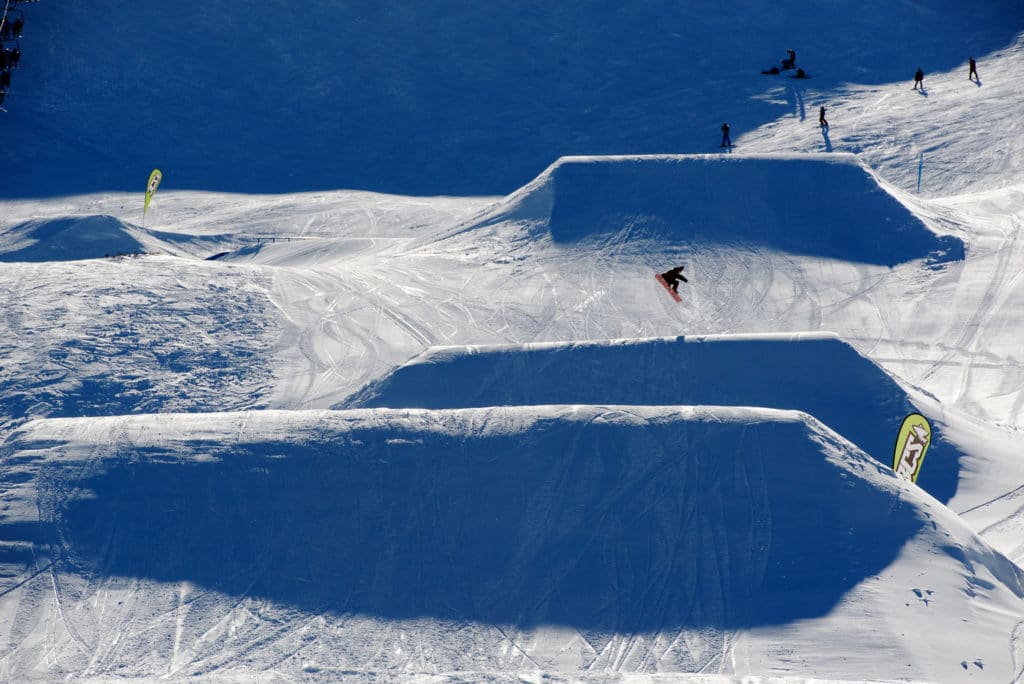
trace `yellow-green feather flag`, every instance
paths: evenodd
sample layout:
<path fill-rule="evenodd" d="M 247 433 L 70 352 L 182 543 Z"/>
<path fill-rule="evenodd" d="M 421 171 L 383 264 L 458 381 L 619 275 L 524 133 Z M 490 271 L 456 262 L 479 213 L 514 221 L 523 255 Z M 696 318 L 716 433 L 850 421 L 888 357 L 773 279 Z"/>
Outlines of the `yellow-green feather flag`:
<path fill-rule="evenodd" d="M 916 482 L 924 457 L 931 440 L 931 427 L 927 419 L 920 414 L 912 413 L 905 418 L 898 435 L 895 448 L 893 468 L 897 475 L 912 482 Z"/>
<path fill-rule="evenodd" d="M 143 219 L 145 219 L 145 215 L 151 200 L 156 191 L 159 186 L 162 179 L 162 172 L 158 169 L 154 169 L 150 174 L 145 197 Z"/>

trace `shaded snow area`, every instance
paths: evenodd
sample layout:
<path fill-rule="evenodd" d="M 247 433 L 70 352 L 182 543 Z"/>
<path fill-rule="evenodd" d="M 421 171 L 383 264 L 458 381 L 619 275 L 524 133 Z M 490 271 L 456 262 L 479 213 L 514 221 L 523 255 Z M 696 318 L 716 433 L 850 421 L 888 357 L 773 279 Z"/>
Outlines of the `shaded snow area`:
<path fill-rule="evenodd" d="M 733 125 L 732 139 L 745 149 L 748 135 L 775 122 L 791 124 L 766 151 L 820 151 L 828 144 L 817 131 L 817 106 L 822 102 L 833 110 L 831 144 L 837 150 L 862 153 L 913 183 L 918 150 L 945 166 L 969 164 L 972 188 L 997 187 L 998 171 L 1020 170 L 1020 133 L 1013 106 L 1021 100 L 1020 61 L 997 61 L 1023 28 L 1024 6 L 1012 0 L 903 2 L 887 0 L 833 0 L 826 3 L 737 1 L 710 8 L 700 3 L 636 0 L 627 5 L 609 0 L 555 6 L 547 0 L 498 0 L 454 6 L 435 0 L 389 5 L 373 2 L 296 3 L 270 0 L 239 8 L 237 0 L 206 0 L 200 5 L 149 0 L 53 2 L 26 8 L 21 67 L 13 75 L 5 121 L 18 127 L 0 148 L 1 168 L 14 169 L 0 185 L 0 198 L 18 198 L 135 190 L 154 165 L 161 165 L 168 185 L 195 190 L 274 193 L 347 188 L 419 195 L 502 195 L 527 182 L 554 159 L 567 155 L 717 151 L 722 121 Z M 790 47 L 811 78 L 803 81 L 759 73 L 778 63 Z M 966 81 L 968 56 L 977 57 L 982 88 Z M 909 91 L 916 68 L 924 69 L 927 97 Z M 1000 118 L 980 116 L 976 104 L 984 97 Z M 960 137 L 955 156 L 940 151 Z"/>
<path fill-rule="evenodd" d="M 646 250 L 654 246 L 720 245 L 746 241 L 774 251 L 891 266 L 927 256 L 935 264 L 964 257 L 964 242 L 952 236 L 936 236 L 923 221 L 882 187 L 855 156 L 846 154 L 821 155 L 709 156 L 578 157 L 561 159 L 499 209 L 494 219 L 541 220 L 555 243 L 572 243 L 594 238 L 595 234 L 617 233 L 621 247 Z"/>
<path fill-rule="evenodd" d="M 559 7 L 531 0 L 468 5 L 343 3 L 73 3 L 18 3 L 26 24 L 0 127 L 0 681 L 355 682 L 981 682 L 1024 684 L 1024 131 L 1021 127 L 1024 4 L 942 1 L 707 6 L 654 0 Z M 897 432 L 910 412 L 932 422 L 931 442 L 916 484 L 892 472 Z M 763 74 L 793 47 L 810 78 Z M 156 166 L 165 179 L 143 216 L 144 181 Z M 677 303 L 654 278 L 683 265 Z M 916 67 L 925 70 L 925 91 L 910 90 Z M 736 147 L 717 147 L 726 120 Z M 967 80 L 967 57 L 977 57 L 979 79 Z"/>
<path fill-rule="evenodd" d="M 839 677 L 886 676 L 896 668 L 939 680 L 957 676 L 962 660 L 983 662 L 988 674 L 1008 679 L 1012 629 L 1024 606 L 1024 572 L 988 547 L 953 513 L 805 413 L 767 409 L 611 406 L 585 406 L 447 410 L 362 410 L 335 412 L 270 412 L 37 421 L 13 434 L 8 472 L 21 481 L 7 493 L 8 563 L 20 568 L 31 548 L 33 569 L 19 593 L 50 625 L 44 634 L 23 623 L 10 628 L 23 647 L 9 663 L 31 672 L 47 642 L 70 647 L 61 667 L 86 674 L 117 662 L 119 675 L 202 674 L 219 669 L 227 651 L 273 657 L 282 676 L 297 676 L 312 667 L 325 676 L 374 675 L 420 669 L 425 657 L 440 671 L 464 671 L 467 679 L 508 670 L 648 670 L 782 673 L 775 630 L 795 632 L 795 642 L 809 643 L 839 632 L 860 647 L 839 665 L 828 650 L 789 647 L 809 672 L 825 667 Z"/>
<path fill-rule="evenodd" d="M 802 411 L 814 415 L 883 464 L 891 465 L 894 438 L 905 415 L 917 411 L 904 390 L 879 368 L 834 336 L 794 335 L 636 340 L 613 342 L 455 348 L 433 348 L 354 397 L 354 406 L 422 407 L 435 408 L 545 404 L 593 404 L 768 406 Z M 947 501 L 956 490 L 959 450 L 937 434 L 933 438 L 928 469 L 917 483 L 936 498 Z"/>

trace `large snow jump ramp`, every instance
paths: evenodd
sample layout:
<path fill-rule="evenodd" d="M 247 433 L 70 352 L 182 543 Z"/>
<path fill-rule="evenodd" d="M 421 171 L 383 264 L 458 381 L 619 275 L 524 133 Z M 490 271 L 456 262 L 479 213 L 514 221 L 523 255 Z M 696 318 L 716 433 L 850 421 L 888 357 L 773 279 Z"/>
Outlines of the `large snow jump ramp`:
<path fill-rule="evenodd" d="M 555 243 L 574 242 L 629 227 L 632 240 L 650 239 L 670 244 L 759 244 L 792 253 L 891 266 L 909 260 L 930 257 L 936 260 L 963 259 L 965 247 L 959 238 L 938 235 L 874 175 L 854 154 L 718 155 L 659 155 L 563 157 L 487 214 L 480 223 L 517 219 L 546 224 Z"/>
<path fill-rule="evenodd" d="M 438 347 L 428 350 L 352 397 L 346 407 L 385 407 L 456 408 L 508 405 L 564 404 L 695 405 L 752 406 L 804 411 L 816 417 L 884 464 L 891 464 L 895 438 L 905 414 L 919 409 L 912 404 L 905 390 L 877 365 L 832 333 L 792 333 L 778 334 L 694 336 L 566 343 Z M 955 493 L 961 450 L 944 438 L 938 428 L 918 485 L 945 502 Z"/>

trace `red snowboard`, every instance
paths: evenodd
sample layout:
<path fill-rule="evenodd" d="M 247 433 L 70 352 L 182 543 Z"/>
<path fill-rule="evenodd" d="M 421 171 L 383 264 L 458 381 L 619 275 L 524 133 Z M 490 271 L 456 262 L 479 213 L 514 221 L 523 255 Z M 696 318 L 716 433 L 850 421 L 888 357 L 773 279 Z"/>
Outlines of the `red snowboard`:
<path fill-rule="evenodd" d="M 672 288 L 662 276 L 661 274 L 656 274 L 655 278 L 668 292 L 673 299 L 678 302 L 682 301 L 680 297 L 676 291 L 672 289 Z"/>

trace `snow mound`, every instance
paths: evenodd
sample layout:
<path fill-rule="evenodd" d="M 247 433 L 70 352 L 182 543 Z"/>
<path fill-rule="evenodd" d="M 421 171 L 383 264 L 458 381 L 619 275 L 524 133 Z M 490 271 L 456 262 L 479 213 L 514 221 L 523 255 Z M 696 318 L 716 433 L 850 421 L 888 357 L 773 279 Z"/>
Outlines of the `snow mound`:
<path fill-rule="evenodd" d="M 477 223 L 490 224 L 506 220 L 530 222 L 546 226 L 555 243 L 571 243 L 628 228 L 631 242 L 649 240 L 661 244 L 764 244 L 787 252 L 891 266 L 929 256 L 938 261 L 964 258 L 964 243 L 956 237 L 937 235 L 853 154 L 792 154 L 788 155 L 653 155 L 561 158 L 538 177 Z"/>
<path fill-rule="evenodd" d="M 159 241 L 141 229 L 132 226 L 112 216 L 104 215 L 96 215 L 27 221 L 2 232 L 0 236 L 0 262 L 33 262 L 78 260 L 138 254 L 153 251 L 162 251 Z"/>
<path fill-rule="evenodd" d="M 828 333 L 801 333 L 675 337 L 568 343 L 433 347 L 348 399 L 346 407 L 382 407 L 457 408 L 511 405 L 568 404 L 702 405 L 751 406 L 803 411 L 817 418 L 885 465 L 891 465 L 895 438 L 904 416 L 917 410 L 904 389 L 882 369 L 836 336 Z M 939 426 L 917 484 L 945 502 L 955 493 L 961 450 L 944 438 Z"/>
<path fill-rule="evenodd" d="M 395 410 L 123 417 L 106 419 L 54 419 L 31 424 L 13 438 L 14 447 L 43 470 L 43 525 L 53 525 L 75 565 L 103 562 L 111 574 L 216 585 L 228 582 L 289 603 L 321 602 L 381 616 L 479 617 L 513 624 L 559 623 L 590 627 L 649 628 L 664 619 L 675 625 L 749 626 L 823 615 L 858 581 L 881 571 L 922 528 L 928 508 L 941 509 L 812 418 L 798 412 L 740 408 L 622 407 L 575 406 L 423 411 Z M 698 548 L 705 533 L 716 539 L 728 566 L 696 568 L 712 559 Z M 256 574 L 244 564 L 267 553 L 277 558 Z M 680 590 L 686 578 L 707 583 L 692 593 Z M 1020 589 L 1013 573 L 1003 579 Z"/>
<path fill-rule="evenodd" d="M 77 596 L 76 629 L 87 634 L 110 617 L 92 596 L 110 591 L 112 578 L 129 578 L 132 590 L 175 605 L 179 590 L 167 591 L 168 582 L 364 620 L 413 620 L 404 626 L 415 639 L 456 620 L 465 646 L 493 640 L 492 625 L 521 629 L 569 626 L 600 642 L 618 634 L 643 635 L 651 651 L 663 651 L 654 635 L 693 629 L 695 639 L 659 667 L 697 672 L 707 634 L 829 618 L 864 581 L 872 586 L 855 600 L 857 611 L 889 615 L 913 588 L 925 586 L 956 606 L 932 614 L 906 610 L 898 626 L 878 624 L 873 639 L 923 651 L 955 636 L 965 619 L 1000 637 L 985 661 L 998 668 L 1024 593 L 1022 572 L 986 546 L 951 512 L 801 412 L 735 408 L 549 406 L 438 411 L 386 410 L 145 415 L 94 419 L 52 419 L 26 424 L 5 444 L 8 488 L 0 517 L 7 542 L 33 548 L 35 558 L 61 558 L 51 571 L 32 578 L 22 555 L 6 555 L 4 572 L 26 577 L 23 592 Z M 122 654 L 146 653 L 176 628 L 170 619 L 143 630 L 124 630 Z M 223 620 L 224 608 L 209 594 L 189 605 L 189 629 L 200 635 Z M 479 667 L 488 659 L 484 648 L 459 648 L 446 667 Z M 368 640 L 348 638 L 324 649 L 342 660 L 353 658 Z M 892 637 L 896 630 L 927 629 L 930 643 Z M 827 627 L 840 632 L 853 628 L 839 617 Z M 927 572 L 927 585 L 903 585 Z M 587 659 L 599 658 L 599 647 L 582 654 Z"/>

